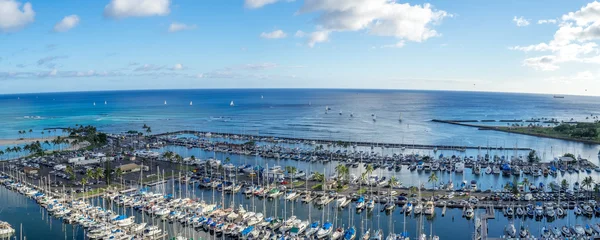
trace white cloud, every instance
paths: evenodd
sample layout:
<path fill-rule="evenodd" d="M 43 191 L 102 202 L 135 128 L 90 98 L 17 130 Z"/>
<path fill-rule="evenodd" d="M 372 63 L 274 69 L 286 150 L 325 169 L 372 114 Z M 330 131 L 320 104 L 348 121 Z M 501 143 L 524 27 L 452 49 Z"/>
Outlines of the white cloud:
<path fill-rule="evenodd" d="M 176 71 L 179 70 L 183 70 L 184 68 L 184 66 L 182 64 L 178 63 L 179 64 L 175 64 L 172 69 L 172 70 Z"/>
<path fill-rule="evenodd" d="M 563 15 L 558 23 L 558 28 L 554 34 L 553 39 L 547 42 L 524 46 L 513 46 L 508 49 L 526 52 L 550 52 L 551 55 L 532 57 L 525 59 L 524 64 L 538 70 L 551 71 L 558 69 L 562 63 L 567 63 L 571 62 L 580 63 L 600 63 L 600 50 L 597 43 L 600 38 L 600 3 L 594 2 L 583 7 L 577 11 L 568 13 Z"/>
<path fill-rule="evenodd" d="M 386 45 L 382 46 L 382 48 L 400 48 L 404 47 L 405 43 L 405 41 L 400 41 L 394 44 Z"/>
<path fill-rule="evenodd" d="M 555 19 L 541 19 L 543 20 L 538 20 L 537 24 L 556 24 L 557 22 L 557 20 Z"/>
<path fill-rule="evenodd" d="M 168 32 L 177 32 L 187 30 L 197 29 L 197 25 L 189 25 L 181 23 L 179 23 L 173 22 L 175 23 L 171 23 L 168 29 Z"/>
<path fill-rule="evenodd" d="M 244 3 L 245 7 L 253 9 L 260 8 L 266 5 L 275 3 L 279 1 L 280 0 L 245 0 Z"/>
<path fill-rule="evenodd" d="M 528 20 L 521 16 L 522 17 L 518 17 L 514 16 L 513 18 L 513 22 L 519 27 L 529 26 L 528 25 L 530 24 L 529 20 Z"/>
<path fill-rule="evenodd" d="M 310 34 L 307 40 L 307 45 L 312 48 L 317 43 L 325 42 L 329 41 L 329 37 L 330 31 L 329 31 L 323 30 L 325 31 L 316 31 Z"/>
<path fill-rule="evenodd" d="M 306 36 L 306 33 L 300 30 L 298 30 L 295 34 L 294 36 L 298 38 L 302 38 Z"/>
<path fill-rule="evenodd" d="M 551 71 L 555 70 L 559 68 L 556 64 L 556 57 L 552 55 L 546 55 L 548 56 L 544 56 L 529 58 L 524 60 L 523 65 L 531 67 L 537 70 L 547 71 Z"/>
<path fill-rule="evenodd" d="M 14 0 L 0 0 L 0 32 L 13 32 L 21 29 L 34 21 L 35 13 L 32 8 L 32 4 L 28 2 L 23 5 L 21 10 L 22 3 Z"/>
<path fill-rule="evenodd" d="M 68 31 L 78 25 L 80 21 L 80 18 L 76 15 L 71 15 L 64 17 L 61 21 L 56 24 L 53 29 L 54 32 L 64 32 Z"/>
<path fill-rule="evenodd" d="M 571 20 L 576 22 L 577 25 L 582 26 L 588 25 L 590 23 L 595 23 L 599 21 L 600 15 L 600 2 L 595 1 L 590 3 L 583 7 L 578 11 L 569 13 L 562 16 L 562 21 L 567 21 Z"/>
<path fill-rule="evenodd" d="M 438 23 L 443 19 L 452 15 L 444 11 L 433 9 L 430 4 L 417 5 L 403 4 L 388 0 L 357 0 L 353 1 L 333 0 L 305 0 L 304 4 L 299 13 L 318 13 L 316 20 L 319 31 L 312 34 L 320 32 L 320 38 L 312 38 L 309 42 L 309 46 L 313 46 L 318 42 L 324 42 L 319 40 L 327 40 L 330 32 L 353 31 L 365 30 L 370 34 L 380 36 L 390 36 L 402 40 L 420 42 L 441 35 L 431 27 Z"/>
<path fill-rule="evenodd" d="M 109 4 L 105 6 L 104 12 L 104 16 L 110 18 L 118 19 L 130 17 L 162 16 L 168 15 L 170 12 L 170 8 L 171 0 L 112 0 Z"/>
<path fill-rule="evenodd" d="M 262 38 L 269 39 L 279 39 L 287 37 L 287 34 L 281 30 L 276 30 L 272 32 L 264 32 L 260 34 L 261 39 Z"/>

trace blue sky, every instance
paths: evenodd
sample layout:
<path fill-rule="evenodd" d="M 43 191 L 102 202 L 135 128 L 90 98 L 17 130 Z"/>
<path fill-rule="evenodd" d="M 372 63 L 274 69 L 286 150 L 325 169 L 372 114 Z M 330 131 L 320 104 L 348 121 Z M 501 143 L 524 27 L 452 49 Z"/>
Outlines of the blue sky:
<path fill-rule="evenodd" d="M 600 3 L 580 0 L 518 1 L 408 1 L 372 0 L 98 0 L 91 1 L 70 0 L 0 0 L 0 62 L 0 93 L 106 90 L 184 88 L 376 88 L 525 92 L 598 95 L 600 52 L 596 44 L 600 38 Z"/>

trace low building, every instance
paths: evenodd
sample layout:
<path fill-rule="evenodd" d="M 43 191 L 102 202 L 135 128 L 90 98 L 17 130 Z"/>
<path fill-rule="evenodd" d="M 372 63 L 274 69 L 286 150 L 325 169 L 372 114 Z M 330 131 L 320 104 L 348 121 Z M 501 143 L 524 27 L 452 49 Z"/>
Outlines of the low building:
<path fill-rule="evenodd" d="M 131 164 L 127 164 L 119 166 L 117 169 L 120 169 L 123 174 L 135 172 L 137 172 L 141 171 L 141 167 L 139 165 L 132 163 Z"/>
<path fill-rule="evenodd" d="M 39 170 L 38 168 L 28 167 L 24 167 L 23 172 L 27 175 L 34 175 L 38 174 Z"/>
<path fill-rule="evenodd" d="M 77 162 L 85 160 L 85 157 L 81 156 L 83 157 L 78 157 L 70 158 L 68 159 L 68 163 L 72 164 Z"/>
<path fill-rule="evenodd" d="M 89 160 L 84 160 L 73 163 L 75 164 L 73 165 L 80 166 L 95 164 L 99 163 L 102 161 L 99 159 L 87 159 Z"/>

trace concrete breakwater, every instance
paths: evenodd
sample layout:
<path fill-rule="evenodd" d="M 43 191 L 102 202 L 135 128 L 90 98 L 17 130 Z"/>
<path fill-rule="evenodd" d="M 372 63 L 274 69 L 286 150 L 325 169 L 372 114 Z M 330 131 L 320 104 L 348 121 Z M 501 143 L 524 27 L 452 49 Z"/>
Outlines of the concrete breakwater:
<path fill-rule="evenodd" d="M 517 150 L 528 151 L 532 148 L 481 146 L 469 146 L 447 145 L 412 144 L 394 143 L 372 142 L 358 141 L 330 140 L 303 138 L 283 137 L 263 136 L 248 134 L 237 134 L 227 133 L 209 132 L 201 131 L 183 130 L 181 131 L 168 132 L 152 135 L 154 137 L 184 134 L 200 135 L 207 136 L 208 133 L 212 136 L 219 136 L 229 138 L 241 138 L 250 141 L 256 141 L 287 142 L 285 141 L 294 142 L 303 142 L 315 145 L 325 145 L 332 144 L 352 146 L 368 147 L 375 146 L 391 148 L 429 149 L 446 150 L 462 150 L 469 149 L 492 150 Z"/>

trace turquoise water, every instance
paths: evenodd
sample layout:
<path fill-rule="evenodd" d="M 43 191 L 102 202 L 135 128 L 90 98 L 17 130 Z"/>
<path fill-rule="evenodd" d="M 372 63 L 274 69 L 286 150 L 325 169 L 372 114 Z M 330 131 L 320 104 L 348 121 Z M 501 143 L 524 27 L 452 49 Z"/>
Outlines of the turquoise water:
<path fill-rule="evenodd" d="M 76 124 L 92 124 L 102 130 L 110 132 L 123 132 L 129 130 L 141 130 L 141 126 L 145 123 L 151 126 L 154 133 L 184 129 L 280 136 L 366 141 L 425 144 L 440 144 L 466 146 L 514 146 L 535 148 L 547 160 L 558 154 L 572 152 L 597 161 L 597 154 L 600 146 L 498 132 L 477 130 L 473 128 L 454 126 L 430 122 L 431 119 L 526 119 L 542 117 L 564 120 L 574 119 L 583 121 L 587 117 L 600 114 L 600 97 L 567 96 L 563 99 L 556 99 L 549 95 L 468 92 L 380 90 L 250 89 L 246 90 L 232 89 L 228 90 L 175 90 L 88 92 L 0 95 L 0 121 L 4 124 L 0 128 L 0 139 L 17 138 L 19 130 L 33 130 L 33 136 L 40 136 L 43 128 L 72 126 Z M 371 114 L 376 114 L 378 120 L 373 123 Z M 326 105 L 332 109 L 325 115 Z M 400 125 L 398 120 L 401 113 L 403 121 Z M 232 100 L 236 107 L 228 106 Z M 354 118 L 348 117 L 352 111 Z"/>

